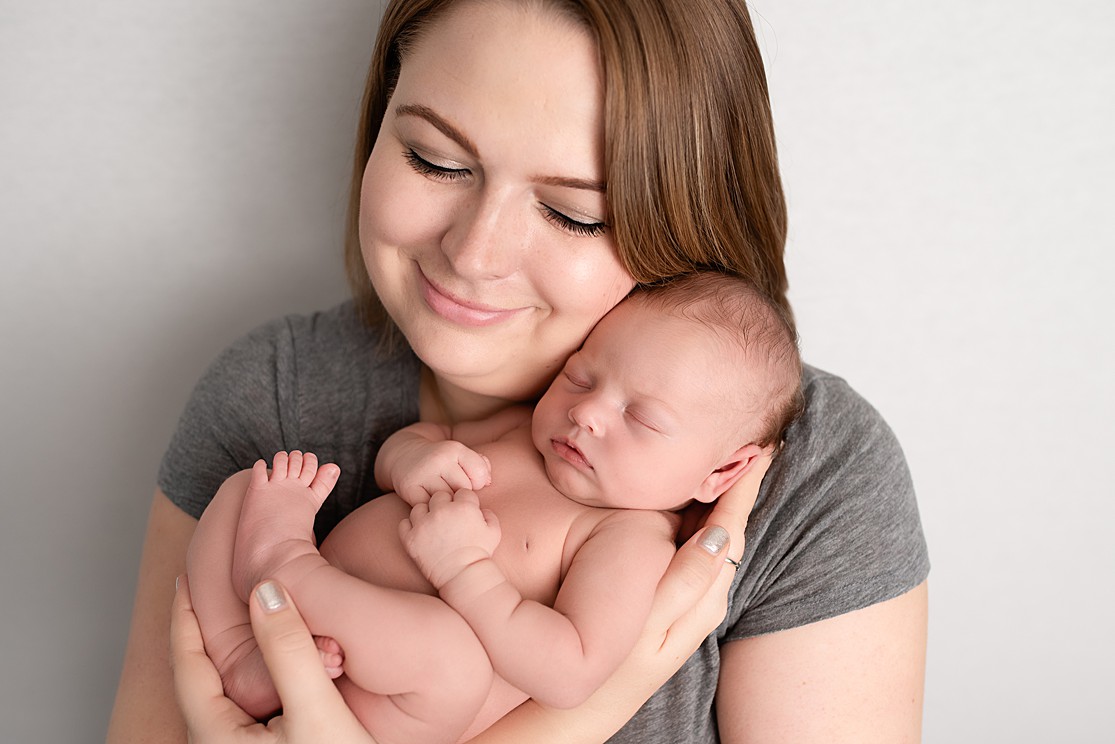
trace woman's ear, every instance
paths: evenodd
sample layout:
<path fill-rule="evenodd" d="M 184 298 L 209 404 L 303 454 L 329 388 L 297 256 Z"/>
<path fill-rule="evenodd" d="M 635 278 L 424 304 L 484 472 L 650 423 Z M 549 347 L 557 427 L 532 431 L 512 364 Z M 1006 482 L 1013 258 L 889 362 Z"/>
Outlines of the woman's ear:
<path fill-rule="evenodd" d="M 706 503 L 712 502 L 725 492 L 733 485 L 750 469 L 757 458 L 764 454 L 765 450 L 758 445 L 752 443 L 739 448 L 728 457 L 721 466 L 714 470 L 700 485 L 696 500 Z"/>

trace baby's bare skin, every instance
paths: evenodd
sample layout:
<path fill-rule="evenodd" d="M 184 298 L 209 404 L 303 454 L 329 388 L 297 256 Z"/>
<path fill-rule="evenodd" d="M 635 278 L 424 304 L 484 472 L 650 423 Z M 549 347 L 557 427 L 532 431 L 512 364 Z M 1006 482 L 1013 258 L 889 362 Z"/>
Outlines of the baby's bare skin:
<path fill-rule="evenodd" d="M 540 457 L 527 455 L 534 450 L 528 425 L 509 431 L 501 440 L 475 446 L 476 451 L 487 456 L 492 463 L 492 483 L 478 492 L 482 507 L 497 513 L 503 536 L 492 558 L 524 597 L 552 606 L 570 562 L 590 533 L 605 518 L 623 513 L 619 510 L 594 508 L 573 502 L 549 485 Z M 430 594 L 437 593 L 410 558 L 399 539 L 398 524 L 410 515 L 411 507 L 393 493 L 372 500 L 344 519 L 321 545 L 321 554 L 346 572 L 380 585 Z M 676 518 L 661 512 L 664 538 L 672 543 L 671 520 Z"/>
<path fill-rule="evenodd" d="M 343 587 L 328 589 L 320 574 L 305 585 L 316 584 L 322 601 L 316 601 L 298 584 L 328 561 L 332 577 L 436 598 L 437 591 L 416 567 L 400 540 L 399 523 L 410 515 L 411 507 L 393 493 L 376 498 L 348 516 L 331 532 L 318 553 L 312 544 L 312 521 L 321 499 L 307 488 L 304 499 L 259 488 L 247 495 L 236 540 L 237 558 L 238 586 L 246 587 L 265 577 L 276 577 L 289 587 L 315 632 L 338 638 L 344 651 L 346 676 L 337 681 L 347 701 L 366 726 L 386 715 L 381 697 L 370 695 L 360 688 L 376 689 L 367 682 L 380 681 L 386 662 L 382 650 L 365 650 L 365 646 L 383 645 L 382 639 L 354 630 L 346 633 L 329 615 Z M 529 416 L 524 416 L 521 423 L 494 441 L 469 444 L 492 462 L 492 483 L 478 492 L 481 507 L 497 513 L 502 535 L 491 559 L 522 597 L 552 608 L 576 555 L 592 537 L 605 529 L 638 535 L 636 546 L 615 545 L 617 552 L 631 550 L 647 558 L 649 590 L 640 587 L 638 593 L 648 598 L 673 549 L 678 517 L 672 513 L 590 507 L 571 501 L 551 486 L 530 437 Z M 461 738 L 470 738 L 531 695 L 495 676 L 478 713 Z M 374 617 L 361 630 L 378 625 Z"/>
<path fill-rule="evenodd" d="M 557 708 L 579 706 L 622 663 L 642 632 L 658 583 L 672 556 L 679 519 L 673 512 L 692 502 L 711 503 L 737 482 L 763 453 L 770 423 L 760 415 L 753 425 L 756 442 L 734 423 L 744 414 L 726 414 L 724 405 L 752 413 L 765 409 L 733 391 L 742 369 L 790 396 L 797 373 L 771 374 L 767 356 L 742 342 L 726 344 L 718 326 L 658 307 L 647 295 L 636 295 L 603 318 L 533 408 L 508 408 L 484 420 L 452 425 L 420 421 L 393 434 L 376 455 L 375 476 L 380 488 L 397 490 L 355 511 L 333 531 L 319 553 L 312 540 L 313 519 L 326 495 L 316 463 L 298 453 L 277 455 L 272 477 L 261 460 L 253 469 L 250 488 L 218 494 L 211 511 L 234 515 L 231 578 L 227 566 L 228 522 L 209 527 L 207 510 L 198 531 L 216 558 L 202 585 L 218 596 L 194 599 L 206 640 L 248 627 L 242 599 L 257 581 L 273 577 L 286 585 L 313 633 L 338 640 L 346 655 L 338 686 L 364 726 L 381 742 L 452 742 L 481 730 L 526 697 Z M 744 309 L 711 300 L 706 287 L 679 283 L 677 291 L 716 314 Z M 226 686 L 251 664 L 221 665 Z"/>

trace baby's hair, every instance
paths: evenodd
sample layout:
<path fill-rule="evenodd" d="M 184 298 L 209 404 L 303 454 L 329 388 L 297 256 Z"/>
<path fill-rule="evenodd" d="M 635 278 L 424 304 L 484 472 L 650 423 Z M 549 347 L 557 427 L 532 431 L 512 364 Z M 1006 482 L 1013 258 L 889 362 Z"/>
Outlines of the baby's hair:
<path fill-rule="evenodd" d="M 746 368 L 740 370 L 739 387 L 753 396 L 759 410 L 741 436 L 761 446 L 780 445 L 786 430 L 804 409 L 804 397 L 801 390 L 802 365 L 795 331 L 784 310 L 749 280 L 719 272 L 708 271 L 687 275 L 656 284 L 637 286 L 627 301 L 637 301 L 647 307 L 699 323 L 716 332 L 726 342 L 740 352 Z"/>

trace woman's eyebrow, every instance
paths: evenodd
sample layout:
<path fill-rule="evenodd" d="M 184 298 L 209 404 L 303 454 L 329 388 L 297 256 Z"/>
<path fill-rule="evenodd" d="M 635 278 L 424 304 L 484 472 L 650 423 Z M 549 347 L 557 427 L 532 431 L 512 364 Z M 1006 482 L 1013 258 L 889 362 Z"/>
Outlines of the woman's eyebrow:
<path fill-rule="evenodd" d="M 532 179 L 534 182 L 549 185 L 594 191 L 606 193 L 606 184 L 602 182 L 586 179 L 555 176 L 538 176 Z"/>
<path fill-rule="evenodd" d="M 414 116 L 426 120 L 443 134 L 463 148 L 469 155 L 475 158 L 479 158 L 477 148 L 466 135 L 427 106 L 419 104 L 404 104 L 397 107 L 395 111 L 396 116 Z"/>
<path fill-rule="evenodd" d="M 402 104 L 395 109 L 396 116 L 412 116 L 420 118 L 428 122 L 447 137 L 455 142 L 460 146 L 473 158 L 479 158 L 478 149 L 468 137 L 453 125 L 427 106 L 420 104 Z M 532 178 L 534 182 L 547 185 L 594 191 L 606 194 L 606 183 L 589 179 L 545 175 Z"/>

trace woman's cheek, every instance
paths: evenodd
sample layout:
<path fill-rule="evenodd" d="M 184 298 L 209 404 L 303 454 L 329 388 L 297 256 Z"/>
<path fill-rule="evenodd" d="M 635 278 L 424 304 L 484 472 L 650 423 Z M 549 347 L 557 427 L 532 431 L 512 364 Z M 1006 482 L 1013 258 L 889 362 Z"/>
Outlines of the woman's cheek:
<path fill-rule="evenodd" d="M 415 197 L 409 193 L 412 189 L 403 174 L 398 173 L 396 169 L 382 162 L 382 158 L 375 150 L 366 168 L 361 191 L 360 221 L 362 240 L 369 239 L 398 246 L 407 240 L 406 227 L 408 218 L 417 212 Z"/>

